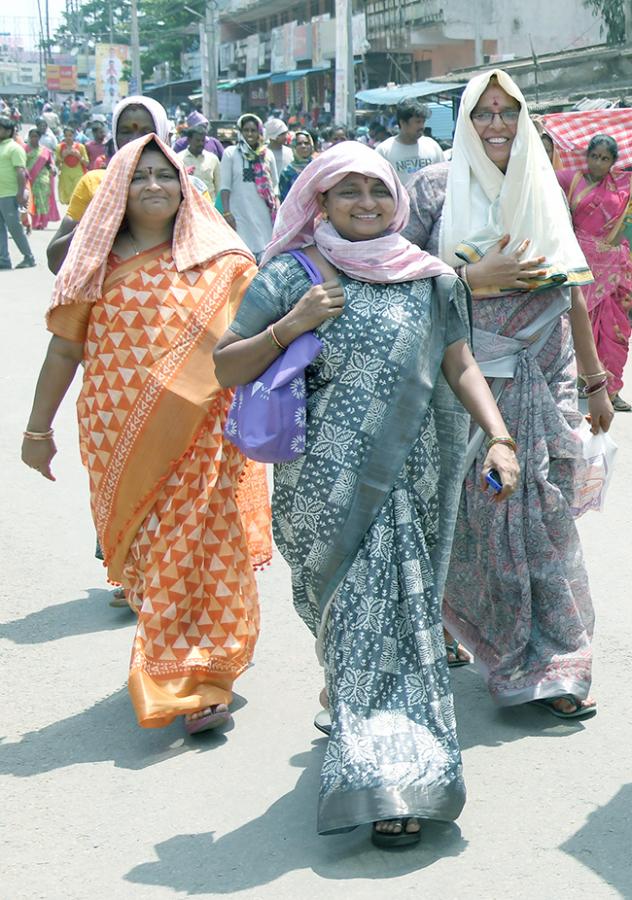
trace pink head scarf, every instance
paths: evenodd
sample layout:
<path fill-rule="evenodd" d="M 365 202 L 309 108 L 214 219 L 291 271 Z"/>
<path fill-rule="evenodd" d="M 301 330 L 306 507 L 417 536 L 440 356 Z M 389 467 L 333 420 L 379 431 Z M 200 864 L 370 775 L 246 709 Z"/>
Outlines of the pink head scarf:
<path fill-rule="evenodd" d="M 290 190 L 277 215 L 271 240 L 264 253 L 261 264 L 284 252 L 314 244 L 324 257 L 346 275 L 361 281 L 376 283 L 394 283 L 455 273 L 451 267 L 411 243 L 399 234 L 409 219 L 409 198 L 391 165 L 373 149 L 364 144 L 348 141 L 334 146 L 313 160 L 301 173 Z M 381 179 L 395 200 L 396 206 L 394 218 L 386 234 L 368 241 L 350 241 L 341 237 L 330 222 L 325 222 L 319 214 L 318 197 L 351 173 Z"/>

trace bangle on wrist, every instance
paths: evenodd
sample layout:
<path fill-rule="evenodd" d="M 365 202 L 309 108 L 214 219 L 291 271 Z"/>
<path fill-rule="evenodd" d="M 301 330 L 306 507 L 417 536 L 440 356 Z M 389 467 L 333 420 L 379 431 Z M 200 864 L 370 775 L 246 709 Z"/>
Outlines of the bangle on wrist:
<path fill-rule="evenodd" d="M 488 451 L 495 445 L 500 444 L 507 446 L 515 453 L 517 453 L 517 445 L 515 441 L 511 436 L 507 435 L 508 436 L 492 436 L 487 441 L 486 447 Z"/>
<path fill-rule="evenodd" d="M 53 438 L 54 432 L 52 428 L 45 432 L 37 432 L 26 430 L 23 433 L 24 438 L 32 440 L 48 440 Z"/>
<path fill-rule="evenodd" d="M 278 351 L 283 352 L 287 349 L 279 340 L 276 335 L 272 324 L 270 324 L 266 330 L 266 334 L 271 342 Z"/>
<path fill-rule="evenodd" d="M 608 381 L 607 377 L 603 379 L 588 386 L 584 388 L 583 392 L 585 396 L 589 397 L 603 390 L 607 387 Z"/>
<path fill-rule="evenodd" d="M 580 373 L 580 377 L 586 382 L 590 379 L 601 379 L 607 376 L 608 373 L 604 370 L 605 371 L 600 371 L 595 373 L 585 374 Z"/>
<path fill-rule="evenodd" d="M 589 390 L 585 390 L 584 393 L 585 397 L 589 400 L 593 397 L 602 392 L 607 390 L 607 382 L 604 382 L 597 385 L 596 387 Z"/>
<path fill-rule="evenodd" d="M 460 270 L 460 276 L 467 288 L 471 291 L 471 286 L 467 274 L 467 264 L 464 264 Z"/>

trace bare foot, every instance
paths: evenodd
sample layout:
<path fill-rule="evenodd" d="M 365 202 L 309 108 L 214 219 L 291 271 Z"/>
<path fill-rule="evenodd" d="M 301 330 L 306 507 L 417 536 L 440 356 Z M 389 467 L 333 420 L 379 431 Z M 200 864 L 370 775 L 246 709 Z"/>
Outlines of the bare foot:
<path fill-rule="evenodd" d="M 551 705 L 560 712 L 568 714 L 575 712 L 580 708 L 588 710 L 594 708 L 597 704 L 595 700 L 591 698 L 582 701 L 574 702 L 566 698 L 551 699 Z"/>
<path fill-rule="evenodd" d="M 404 827 L 404 822 L 406 823 L 405 828 L 405 833 L 418 833 L 421 827 L 418 819 L 414 818 L 397 818 L 393 819 L 382 820 L 375 823 L 375 830 L 381 833 L 398 835 L 401 834 Z"/>
<path fill-rule="evenodd" d="M 190 714 L 185 714 L 185 719 L 192 722 L 210 715 L 221 713 L 228 713 L 228 706 L 225 704 L 216 704 Z"/>
<path fill-rule="evenodd" d="M 329 703 L 327 689 L 323 688 L 320 693 L 319 697 L 319 701 L 324 710 L 329 708 Z"/>

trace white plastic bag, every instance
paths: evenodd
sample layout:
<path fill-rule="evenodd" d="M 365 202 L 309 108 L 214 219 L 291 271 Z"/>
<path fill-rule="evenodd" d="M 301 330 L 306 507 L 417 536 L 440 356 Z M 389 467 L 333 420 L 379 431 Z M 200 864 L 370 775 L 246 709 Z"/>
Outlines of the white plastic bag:
<path fill-rule="evenodd" d="M 582 459 L 579 465 L 575 486 L 575 493 L 571 507 L 573 517 L 578 518 L 589 510 L 602 511 L 613 468 L 618 447 L 608 433 L 601 431 L 596 435 L 591 432 L 589 423 L 584 419 L 576 431 L 582 446 Z"/>

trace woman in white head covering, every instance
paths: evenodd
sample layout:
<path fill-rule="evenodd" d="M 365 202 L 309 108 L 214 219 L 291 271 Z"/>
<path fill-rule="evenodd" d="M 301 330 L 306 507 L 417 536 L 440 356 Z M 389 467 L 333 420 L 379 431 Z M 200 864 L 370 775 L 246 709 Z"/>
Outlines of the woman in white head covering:
<path fill-rule="evenodd" d="M 163 106 L 152 98 L 139 95 L 125 97 L 115 106 L 112 118 L 112 154 L 131 141 L 147 134 L 153 133 L 167 144 L 169 140 L 170 125 L 167 114 Z M 57 231 L 47 247 L 48 268 L 55 274 L 59 271 L 69 250 L 76 227 L 89 205 L 105 175 L 105 169 L 96 169 L 85 174 L 78 182 L 72 195 L 65 215 Z"/>
<path fill-rule="evenodd" d="M 557 716 L 577 717 L 595 714 L 595 703 L 589 699 L 593 610 L 579 539 L 570 510 L 580 452 L 576 429 L 581 420 L 575 386 L 578 366 L 589 384 L 592 431 L 608 430 L 613 415 L 580 287 L 593 279 L 573 232 L 556 178 L 517 84 L 500 69 L 475 76 L 463 93 L 451 162 L 425 168 L 410 185 L 411 219 L 404 233 L 408 238 L 458 268 L 473 293 L 474 346 L 478 363 L 489 379 L 505 421 L 517 443 L 522 475 L 518 490 L 501 509 L 479 497 L 473 485 L 485 454 L 485 435 L 478 429 L 471 435 L 465 479 L 444 600 L 444 622 L 457 640 L 450 644 L 454 665 L 468 660 L 458 639 L 472 651 L 494 699 L 502 706 L 539 701 Z"/>

